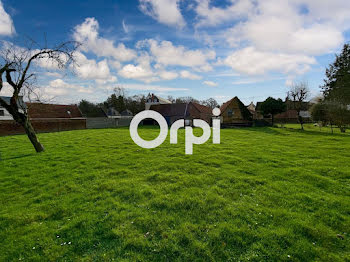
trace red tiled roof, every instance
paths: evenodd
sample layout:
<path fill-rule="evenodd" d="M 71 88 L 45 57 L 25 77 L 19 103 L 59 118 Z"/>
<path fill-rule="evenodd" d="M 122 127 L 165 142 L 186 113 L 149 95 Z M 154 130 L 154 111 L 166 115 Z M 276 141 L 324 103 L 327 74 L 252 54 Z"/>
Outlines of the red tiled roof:
<path fill-rule="evenodd" d="M 77 105 L 61 105 L 53 104 L 33 103 L 26 103 L 27 105 L 29 117 L 34 119 L 35 118 L 82 118 L 82 115 Z"/>
<path fill-rule="evenodd" d="M 191 102 L 195 108 L 201 112 L 202 113 L 206 113 L 211 115 L 212 114 L 212 110 L 211 108 L 197 103 Z"/>

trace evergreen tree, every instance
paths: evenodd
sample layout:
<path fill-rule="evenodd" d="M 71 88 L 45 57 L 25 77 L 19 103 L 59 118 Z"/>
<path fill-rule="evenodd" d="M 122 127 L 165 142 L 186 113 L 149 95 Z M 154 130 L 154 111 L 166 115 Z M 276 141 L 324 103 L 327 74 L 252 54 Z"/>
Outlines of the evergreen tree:
<path fill-rule="evenodd" d="M 264 115 L 271 115 L 272 123 L 273 126 L 274 124 L 274 117 L 275 115 L 286 111 L 286 106 L 284 102 L 280 99 L 275 99 L 271 97 L 269 97 L 261 104 L 260 109 Z"/>
<path fill-rule="evenodd" d="M 331 64 L 329 66 L 326 70 L 326 78 L 324 81 L 324 86 L 320 87 L 323 89 L 324 96 L 326 100 L 336 101 L 337 102 L 346 105 L 350 104 L 350 44 L 345 44 L 342 50 L 341 54 L 337 55 L 335 61 Z"/>

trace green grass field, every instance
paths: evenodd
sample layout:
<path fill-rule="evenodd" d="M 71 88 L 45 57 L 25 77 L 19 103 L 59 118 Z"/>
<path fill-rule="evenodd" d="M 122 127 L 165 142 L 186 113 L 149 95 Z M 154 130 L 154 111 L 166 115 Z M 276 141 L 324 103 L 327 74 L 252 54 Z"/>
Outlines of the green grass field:
<path fill-rule="evenodd" d="M 36 154 L 25 136 L 0 137 L 1 160 L 0 165 L 0 261 L 111 261 L 222 261 L 350 261 L 350 134 L 332 134 L 315 130 L 302 132 L 297 130 L 276 128 L 224 129 L 221 132 L 221 145 L 213 145 L 210 141 L 203 145 L 194 145 L 194 155 L 184 155 L 184 130 L 180 130 L 178 145 L 170 145 L 169 138 L 159 147 L 154 149 L 143 149 L 134 144 L 129 135 L 129 129 L 88 130 L 41 134 L 39 138 L 46 148 L 46 153 Z M 139 131 L 144 138 L 155 138 L 158 133 L 158 129 L 144 128 Z"/>

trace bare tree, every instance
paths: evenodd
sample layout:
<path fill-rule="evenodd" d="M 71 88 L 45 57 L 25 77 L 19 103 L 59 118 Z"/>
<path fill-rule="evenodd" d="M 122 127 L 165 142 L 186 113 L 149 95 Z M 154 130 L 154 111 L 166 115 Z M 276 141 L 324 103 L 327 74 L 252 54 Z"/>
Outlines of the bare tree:
<path fill-rule="evenodd" d="M 28 111 L 24 103 L 21 103 L 21 99 L 24 95 L 29 97 L 35 93 L 35 88 L 34 84 L 36 79 L 36 74 L 31 70 L 34 64 L 40 60 L 43 62 L 51 63 L 61 69 L 65 68 L 74 62 L 74 53 L 79 45 L 77 42 L 65 42 L 52 48 L 32 48 L 38 44 L 31 40 L 27 48 L 23 48 L 8 42 L 3 42 L 0 57 L 0 95 L 4 85 L 3 76 L 5 77 L 7 84 L 12 90 L 12 95 L 9 103 L 0 98 L 0 105 L 3 107 L 12 115 L 13 119 L 23 127 L 29 139 L 37 152 L 43 152 L 44 148 L 37 137 L 28 115 Z"/>
<path fill-rule="evenodd" d="M 293 108 L 295 110 L 296 110 L 298 116 L 298 120 L 301 126 L 301 129 L 304 130 L 303 124 L 304 124 L 303 118 L 301 115 L 301 111 L 306 110 L 307 110 L 307 106 L 305 106 L 306 100 L 309 96 L 310 92 L 309 90 L 308 83 L 303 81 L 302 82 L 294 83 L 293 84 L 287 94 L 288 99 L 292 102 Z"/>

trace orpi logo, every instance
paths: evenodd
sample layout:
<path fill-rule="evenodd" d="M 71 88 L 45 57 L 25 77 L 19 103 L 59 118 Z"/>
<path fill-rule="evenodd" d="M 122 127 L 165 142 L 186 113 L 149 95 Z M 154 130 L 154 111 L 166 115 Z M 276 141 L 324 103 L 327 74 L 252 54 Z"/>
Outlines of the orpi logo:
<path fill-rule="evenodd" d="M 132 120 L 130 124 L 130 135 L 133 141 L 138 145 L 143 148 L 155 148 L 162 144 L 165 140 L 168 134 L 168 125 L 164 117 L 159 113 L 155 111 L 151 110 L 146 110 L 137 114 Z M 193 154 L 193 144 L 203 144 L 210 138 L 211 134 L 211 129 L 208 123 L 203 120 L 199 119 L 193 119 L 193 126 L 201 128 L 203 132 L 202 136 L 198 137 L 194 136 L 193 129 L 190 125 L 185 127 L 185 119 L 181 119 L 176 121 L 171 125 L 170 130 L 170 144 L 177 144 L 177 134 L 179 128 L 185 128 L 185 154 Z M 160 128 L 160 132 L 157 138 L 153 139 L 155 140 L 148 141 L 141 138 L 138 133 L 138 127 L 141 121 L 146 119 L 153 119 L 159 124 Z M 213 140 L 213 144 L 220 144 L 220 119 L 216 118 L 212 119 Z M 212 114 L 216 117 L 220 115 L 220 108 L 216 108 L 212 110 Z"/>

